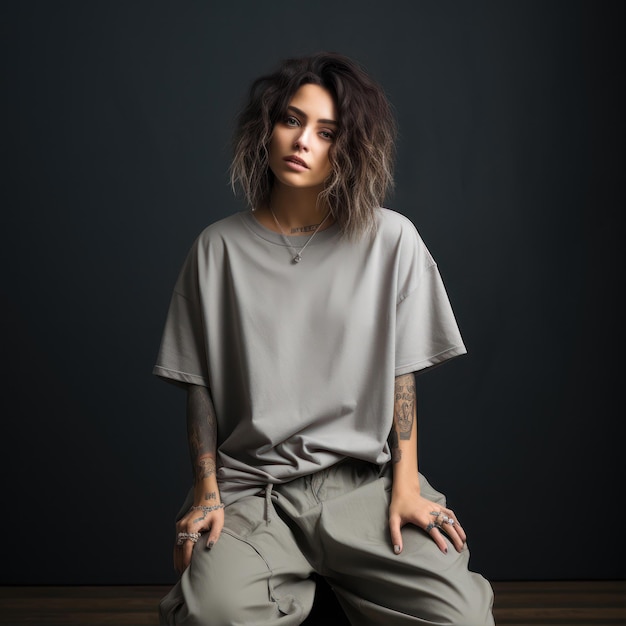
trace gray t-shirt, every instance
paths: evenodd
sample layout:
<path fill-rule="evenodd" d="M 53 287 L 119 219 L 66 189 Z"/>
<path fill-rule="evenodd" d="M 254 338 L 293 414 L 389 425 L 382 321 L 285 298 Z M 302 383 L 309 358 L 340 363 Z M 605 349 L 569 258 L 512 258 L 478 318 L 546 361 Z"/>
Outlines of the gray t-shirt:
<path fill-rule="evenodd" d="M 438 268 L 410 220 L 390 209 L 377 209 L 378 233 L 353 241 L 341 236 L 336 224 L 316 234 L 297 263 L 282 237 L 261 225 L 250 211 L 234 214 L 207 227 L 194 242 L 174 288 L 154 373 L 168 380 L 207 386 L 211 391 L 218 422 L 218 477 L 222 500 L 227 504 L 244 495 L 255 493 L 267 483 L 280 483 L 324 469 L 349 456 L 383 466 L 390 458 L 387 440 L 393 421 L 394 377 L 421 370 L 466 352 Z M 308 240 L 307 236 L 290 238 L 293 247 L 299 248 Z"/>

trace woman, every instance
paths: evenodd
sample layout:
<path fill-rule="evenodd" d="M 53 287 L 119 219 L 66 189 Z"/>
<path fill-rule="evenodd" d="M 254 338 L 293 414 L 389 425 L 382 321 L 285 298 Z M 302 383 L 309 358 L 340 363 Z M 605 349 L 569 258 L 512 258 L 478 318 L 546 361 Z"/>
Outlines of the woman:
<path fill-rule="evenodd" d="M 197 238 L 182 269 L 171 302 L 154 374 L 186 386 L 188 436 L 195 481 L 179 516 L 173 562 L 182 577 L 160 605 L 163 624 L 252 625 L 301 624 L 312 608 L 316 573 L 329 581 L 350 621 L 358 626 L 408 624 L 492 624 L 490 584 L 469 569 L 466 535 L 454 512 L 418 472 L 415 373 L 466 352 L 436 265 L 409 219 L 380 206 L 392 181 L 395 123 L 383 91 L 355 62 L 341 55 L 323 53 L 283 62 L 276 72 L 255 81 L 237 126 L 231 181 L 242 186 L 251 209 L 211 224 Z"/>

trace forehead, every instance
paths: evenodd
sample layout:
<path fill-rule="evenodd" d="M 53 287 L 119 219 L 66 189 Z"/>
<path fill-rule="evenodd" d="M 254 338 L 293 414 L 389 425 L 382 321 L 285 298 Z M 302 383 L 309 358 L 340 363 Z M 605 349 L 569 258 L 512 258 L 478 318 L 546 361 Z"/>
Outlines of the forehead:
<path fill-rule="evenodd" d="M 313 84 L 304 84 L 294 94 L 289 102 L 289 106 L 294 107 L 304 112 L 310 118 L 316 119 L 337 120 L 337 113 L 334 100 L 330 92 L 325 88 L 319 85 Z"/>

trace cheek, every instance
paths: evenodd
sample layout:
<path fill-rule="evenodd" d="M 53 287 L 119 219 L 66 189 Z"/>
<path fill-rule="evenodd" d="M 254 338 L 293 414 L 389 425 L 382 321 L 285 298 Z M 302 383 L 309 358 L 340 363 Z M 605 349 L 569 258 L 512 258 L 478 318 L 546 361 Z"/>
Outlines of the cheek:
<path fill-rule="evenodd" d="M 332 170 L 332 166 L 330 158 L 331 158 L 331 149 L 330 147 L 325 151 L 324 164 L 325 168 L 329 174 Z"/>
<path fill-rule="evenodd" d="M 283 151 L 280 145 L 280 141 L 274 132 L 272 135 L 268 144 L 268 159 L 270 167 L 271 168 L 275 162 L 279 159 Z"/>
<path fill-rule="evenodd" d="M 276 126 L 273 131 L 271 135 L 269 145 L 271 151 L 272 148 L 277 149 L 282 149 L 290 142 L 289 132 L 279 126 Z"/>
<path fill-rule="evenodd" d="M 276 134 L 277 133 L 273 132 L 270 138 L 270 140 L 268 144 L 267 144 L 270 157 L 271 158 L 276 149 L 276 145 L 277 141 L 276 138 Z"/>

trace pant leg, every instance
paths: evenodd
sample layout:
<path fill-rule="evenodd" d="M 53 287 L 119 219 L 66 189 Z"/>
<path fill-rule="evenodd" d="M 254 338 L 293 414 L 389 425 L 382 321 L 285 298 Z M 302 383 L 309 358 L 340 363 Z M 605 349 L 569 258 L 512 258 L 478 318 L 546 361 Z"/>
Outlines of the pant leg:
<path fill-rule="evenodd" d="M 178 582 L 162 600 L 159 608 L 161 624 L 184 626 L 295 626 L 302 623 L 310 611 L 313 603 L 315 584 L 311 577 L 312 569 L 298 547 L 290 530 L 280 518 L 273 515 L 269 524 L 265 514 L 263 497 L 248 497 L 225 508 L 225 526 L 220 538 L 211 550 L 207 550 L 202 539 L 195 545 L 191 563 Z"/>
<path fill-rule="evenodd" d="M 312 541 L 304 547 L 317 570 L 328 579 L 351 622 L 359 626 L 384 626 L 451 624 L 458 626 L 485 626 L 493 624 L 492 607 L 493 595 L 491 587 L 483 577 L 469 570 L 469 549 L 457 553 L 451 543 L 447 554 L 443 554 L 429 536 L 422 530 L 410 525 L 403 527 L 403 552 L 399 555 L 393 554 L 388 527 L 388 512 L 391 484 L 390 475 L 380 479 L 373 467 L 365 480 L 361 469 L 355 472 L 354 464 L 348 463 L 336 467 L 327 476 L 323 485 L 316 492 L 321 501 L 319 519 L 316 523 Z M 423 496 L 444 505 L 446 500 L 421 477 Z M 305 524 L 312 526 L 308 518 Z"/>

